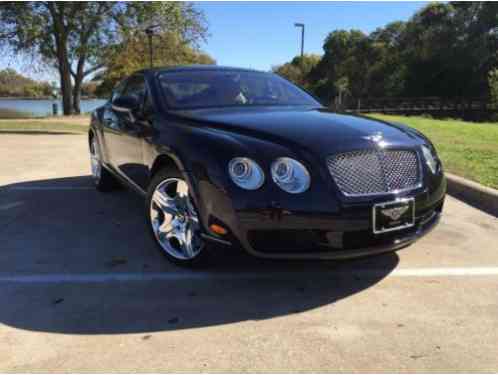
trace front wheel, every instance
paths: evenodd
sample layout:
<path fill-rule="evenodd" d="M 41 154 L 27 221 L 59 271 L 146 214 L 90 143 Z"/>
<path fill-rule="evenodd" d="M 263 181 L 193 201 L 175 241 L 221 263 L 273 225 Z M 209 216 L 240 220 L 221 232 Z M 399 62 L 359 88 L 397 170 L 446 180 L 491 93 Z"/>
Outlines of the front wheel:
<path fill-rule="evenodd" d="M 162 170 L 155 175 L 150 185 L 147 196 L 146 213 L 149 226 L 162 254 L 175 264 L 186 266 L 193 266 L 204 264 L 207 258 L 207 246 L 201 236 L 201 227 L 197 210 L 192 201 L 187 184 L 179 172 Z"/>

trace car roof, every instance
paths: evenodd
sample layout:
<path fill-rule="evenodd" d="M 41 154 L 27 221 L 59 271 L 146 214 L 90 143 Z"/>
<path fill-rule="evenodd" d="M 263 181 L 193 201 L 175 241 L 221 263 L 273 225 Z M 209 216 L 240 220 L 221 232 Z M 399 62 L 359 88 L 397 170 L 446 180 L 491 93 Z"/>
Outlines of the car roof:
<path fill-rule="evenodd" d="M 262 73 L 262 71 L 246 68 L 231 67 L 227 66 L 209 65 L 180 65 L 178 66 L 160 67 L 154 68 L 144 69 L 135 73 L 150 74 L 154 74 L 162 72 L 178 72 L 201 71 L 236 71 L 257 72 Z"/>

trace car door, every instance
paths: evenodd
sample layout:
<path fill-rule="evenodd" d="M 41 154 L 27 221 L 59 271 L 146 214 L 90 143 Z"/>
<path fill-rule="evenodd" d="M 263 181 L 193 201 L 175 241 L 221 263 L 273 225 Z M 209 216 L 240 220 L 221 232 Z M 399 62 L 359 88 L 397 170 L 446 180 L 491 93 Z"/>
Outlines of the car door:
<path fill-rule="evenodd" d="M 114 135 L 119 135 L 120 129 L 118 118 L 112 108 L 113 102 L 121 96 L 126 85 L 126 80 L 119 83 L 113 90 L 110 100 L 105 104 L 102 119 L 102 126 L 103 132 L 101 152 L 103 153 L 103 157 L 108 166 L 109 166 L 116 170 L 115 163 L 113 159 L 113 152 L 112 148 Z"/>
<path fill-rule="evenodd" d="M 124 89 L 120 96 L 125 97 L 134 97 L 139 104 L 139 107 L 132 111 L 112 106 L 111 110 L 112 114 L 110 117 L 113 125 L 109 127 L 108 142 L 112 162 L 113 166 L 121 176 L 133 184 L 144 190 L 148 174 L 148 170 L 143 157 L 143 146 L 145 131 L 149 125 L 147 119 L 143 117 L 144 111 L 144 105 L 146 94 L 146 87 L 144 75 L 137 74 L 130 77 L 127 81 Z"/>

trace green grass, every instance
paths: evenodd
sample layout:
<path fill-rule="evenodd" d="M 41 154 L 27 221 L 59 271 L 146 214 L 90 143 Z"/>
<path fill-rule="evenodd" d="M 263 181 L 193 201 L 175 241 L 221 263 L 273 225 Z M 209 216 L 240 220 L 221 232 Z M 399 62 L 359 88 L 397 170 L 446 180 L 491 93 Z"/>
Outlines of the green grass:
<path fill-rule="evenodd" d="M 498 190 L 498 123 L 474 123 L 451 119 L 439 120 L 422 117 L 411 117 L 375 114 L 371 114 L 370 117 L 388 121 L 398 122 L 415 128 L 427 136 L 435 145 L 439 155 L 443 162 L 445 170 L 449 172 L 475 181 Z"/>
<path fill-rule="evenodd" d="M 88 132 L 89 116 L 75 116 L 73 117 L 58 117 L 50 118 L 28 119 L 0 119 L 0 133 L 41 133 L 74 133 L 78 134 Z"/>
<path fill-rule="evenodd" d="M 0 108 L 0 119 L 14 119 L 21 118 L 32 117 L 31 113 L 14 110 L 12 109 Z"/>

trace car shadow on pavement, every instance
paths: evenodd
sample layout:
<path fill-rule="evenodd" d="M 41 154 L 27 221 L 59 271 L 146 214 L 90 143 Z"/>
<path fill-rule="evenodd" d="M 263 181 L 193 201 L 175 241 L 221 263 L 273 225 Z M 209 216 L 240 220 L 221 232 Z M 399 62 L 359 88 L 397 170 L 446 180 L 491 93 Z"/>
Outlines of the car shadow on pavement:
<path fill-rule="evenodd" d="M 187 270 L 171 265 L 158 252 L 145 224 L 143 198 L 125 189 L 103 194 L 95 192 L 90 176 L 73 177 L 20 183 L 0 187 L 0 323 L 21 329 L 72 334 L 102 334 L 135 333 L 185 329 L 280 317 L 320 308 L 333 308 L 334 303 L 364 290 L 379 282 L 397 266 L 399 258 L 393 253 L 363 259 L 344 261 L 265 261 L 248 256 L 236 249 L 221 250 L 215 255 L 213 265 L 203 270 Z M 118 276 L 111 281 L 105 275 Z M 78 276 L 86 276 L 83 282 Z"/>

